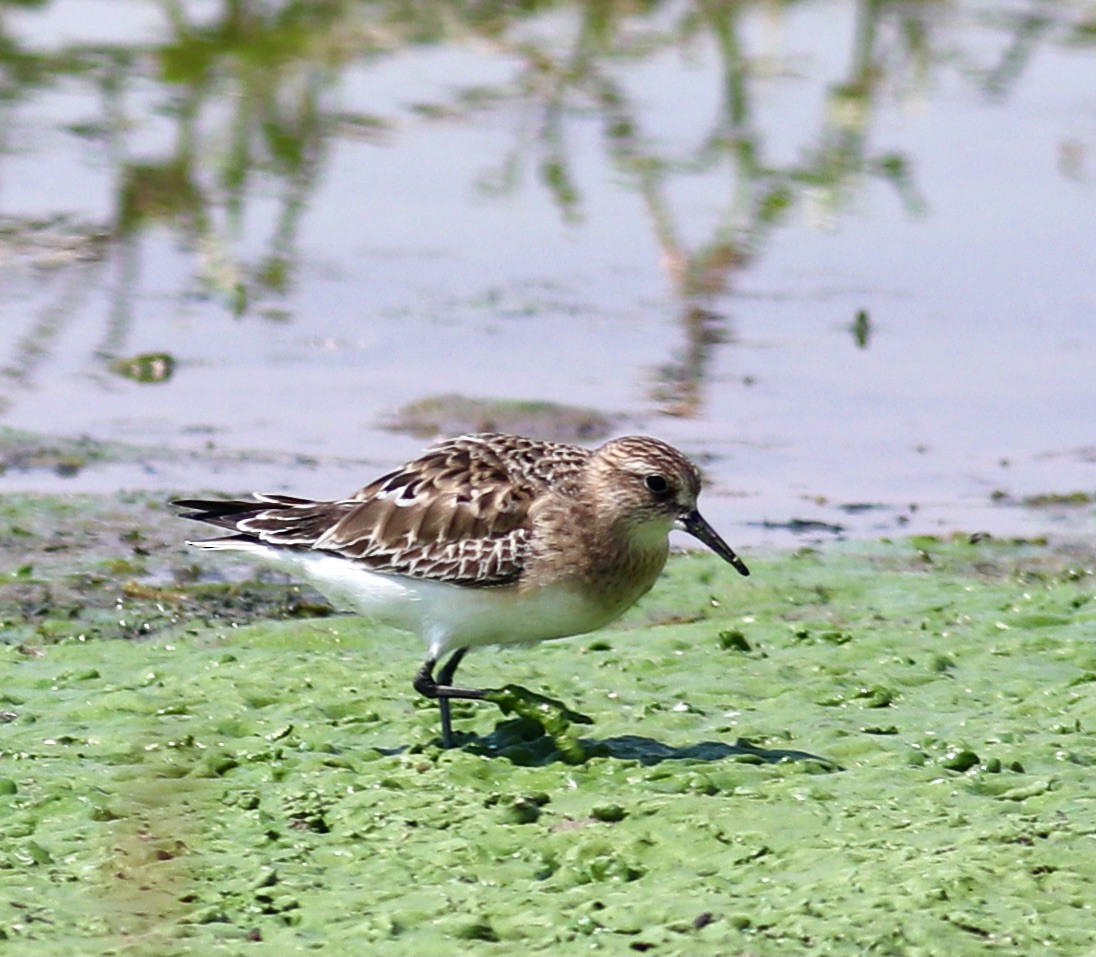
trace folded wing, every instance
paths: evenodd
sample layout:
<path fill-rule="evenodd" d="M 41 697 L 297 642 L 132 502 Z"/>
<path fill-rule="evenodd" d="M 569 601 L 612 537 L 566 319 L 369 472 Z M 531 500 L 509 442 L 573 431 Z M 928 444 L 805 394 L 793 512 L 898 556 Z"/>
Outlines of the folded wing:
<path fill-rule="evenodd" d="M 476 586 L 504 585 L 516 581 L 527 558 L 530 528 L 529 509 L 534 500 L 550 488 L 568 495 L 589 453 L 572 446 L 559 446 L 554 456 L 544 456 L 544 448 L 524 439 L 480 434 L 451 439 L 428 450 L 419 458 L 381 477 L 343 501 L 318 502 L 282 495 L 256 495 L 252 502 L 186 500 L 175 503 L 192 511 L 186 517 L 210 523 L 235 533 L 212 541 L 224 547 L 262 543 L 280 547 L 322 550 L 350 559 L 376 572 Z"/>

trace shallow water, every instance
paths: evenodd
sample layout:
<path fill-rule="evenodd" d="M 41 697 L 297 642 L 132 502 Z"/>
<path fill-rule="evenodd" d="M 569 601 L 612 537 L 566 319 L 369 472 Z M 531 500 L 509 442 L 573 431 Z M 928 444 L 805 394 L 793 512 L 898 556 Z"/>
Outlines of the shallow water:
<path fill-rule="evenodd" d="M 704 511 L 735 545 L 786 543 L 796 538 L 960 529 L 1091 535 L 1096 484 L 1096 93 L 1096 31 L 1090 7 L 1075 1 L 1037 9 L 1006 2 L 892 6 L 831 0 L 714 6 L 656 2 L 635 15 L 569 3 L 533 5 L 533 13 L 451 10 L 430 23 L 405 20 L 402 4 L 180 2 L 174 22 L 159 4 L 59 0 L 0 13 L 0 426 L 140 446 L 146 453 L 66 470 L 8 467 L 0 490 L 265 489 L 335 496 L 420 449 L 423 439 L 384 429 L 385 419 L 410 402 L 445 394 L 577 404 L 611 416 L 612 431 L 649 431 L 702 459 L 710 481 Z M 159 352 L 175 360 L 164 381 L 139 383 L 118 375 L 112 362 Z M 1089 492 L 1073 507 L 1023 508 L 1026 495 Z"/>

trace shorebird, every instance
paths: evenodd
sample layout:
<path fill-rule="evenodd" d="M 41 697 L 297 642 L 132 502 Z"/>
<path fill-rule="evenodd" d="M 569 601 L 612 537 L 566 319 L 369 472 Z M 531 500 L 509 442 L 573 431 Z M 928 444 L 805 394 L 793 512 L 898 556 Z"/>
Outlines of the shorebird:
<path fill-rule="evenodd" d="M 744 575 L 750 574 L 745 564 L 696 509 L 702 481 L 698 470 L 683 454 L 660 440 L 636 435 L 614 439 L 594 449 L 497 433 L 475 433 L 445 440 L 427 449 L 420 457 L 380 477 L 346 498 L 324 502 L 280 494 L 254 494 L 251 501 L 182 499 L 173 503 L 189 511 L 182 516 L 226 529 L 228 535 L 189 543 L 208 549 L 241 551 L 305 579 L 338 607 L 422 636 L 428 654 L 412 685 L 420 694 L 439 702 L 443 747 L 453 746 L 449 700 L 484 698 L 484 690 L 453 686 L 456 669 L 470 649 L 486 645 L 531 643 L 594 631 L 617 618 L 650 589 L 663 569 L 669 551 L 668 534 L 674 528 L 689 532 Z"/>

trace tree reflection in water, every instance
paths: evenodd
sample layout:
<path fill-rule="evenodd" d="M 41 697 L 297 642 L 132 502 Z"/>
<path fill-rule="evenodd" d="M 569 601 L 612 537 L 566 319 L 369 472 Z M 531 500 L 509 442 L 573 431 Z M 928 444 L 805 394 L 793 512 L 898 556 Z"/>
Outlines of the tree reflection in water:
<path fill-rule="evenodd" d="M 796 68 L 788 52 L 750 53 L 766 30 L 771 51 L 780 51 L 779 24 L 789 3 L 659 2 L 422 3 L 337 0 L 226 0 L 220 3 L 148 2 L 148 13 L 161 19 L 155 35 L 118 43 L 69 41 L 47 49 L 24 38 L 25 26 L 54 12 L 54 3 L 25 0 L 0 10 L 0 184 L 7 156 L 37 147 L 19 141 L 28 117 L 52 89 L 83 94 L 88 117 L 66 129 L 81 139 L 111 182 L 111 215 L 92 221 L 62 206 L 37 215 L 0 217 L 0 263 L 31 263 L 33 284 L 48 291 L 19 334 L 6 368 L 10 389 L 27 385 L 66 327 L 83 315 L 91 289 L 112 289 L 96 352 L 104 375 L 134 339 L 135 303 L 151 235 L 166 233 L 192 264 L 175 295 L 215 298 L 229 314 L 283 318 L 301 266 L 296 243 L 313 196 L 340 141 L 363 138 L 384 149 L 406 125 L 438 118 L 467 123 L 484 112 L 511 126 L 509 149 L 483 169 L 479 185 L 488 195 L 514 192 L 523 169 L 532 167 L 566 223 L 580 223 L 591 212 L 580 152 L 573 147 L 577 126 L 596 116 L 603 155 L 643 206 L 676 307 L 678 333 L 649 390 L 660 411 L 690 417 L 701 408 L 713 350 L 733 338 L 729 311 L 736 276 L 764 251 L 769 235 L 801 207 L 823 222 L 836 222 L 872 180 L 890 184 L 908 216 L 922 210 L 913 157 L 873 150 L 869 134 L 882 103 L 919 96 L 941 70 L 956 70 L 991 96 L 1006 97 L 1042 43 L 1094 43 L 1080 3 L 1063 3 L 1035 14 L 986 9 L 969 14 L 978 31 L 958 32 L 959 8 L 870 0 L 856 2 L 839 78 L 825 83 L 814 129 L 797 129 L 795 159 L 778 162 L 771 144 L 783 118 L 758 103 L 776 73 Z M 472 46 L 511 65 L 508 78 L 490 85 L 455 82 L 445 100 L 372 109 L 350 95 L 347 80 L 424 46 Z M 660 135 L 650 78 L 661 57 L 695 58 L 700 50 L 718 58 L 719 69 L 704 74 L 718 84 L 707 125 L 690 138 Z M 705 213 L 697 215 L 697 190 L 703 190 Z"/>

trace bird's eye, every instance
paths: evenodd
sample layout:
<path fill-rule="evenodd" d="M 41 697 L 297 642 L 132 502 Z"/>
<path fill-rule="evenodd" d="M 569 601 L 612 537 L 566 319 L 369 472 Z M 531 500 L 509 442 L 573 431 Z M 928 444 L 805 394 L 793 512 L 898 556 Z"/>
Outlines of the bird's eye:
<path fill-rule="evenodd" d="M 644 480 L 644 484 L 649 491 L 657 495 L 665 495 L 669 490 L 669 484 L 666 478 L 660 474 L 655 473 L 647 476 Z"/>

